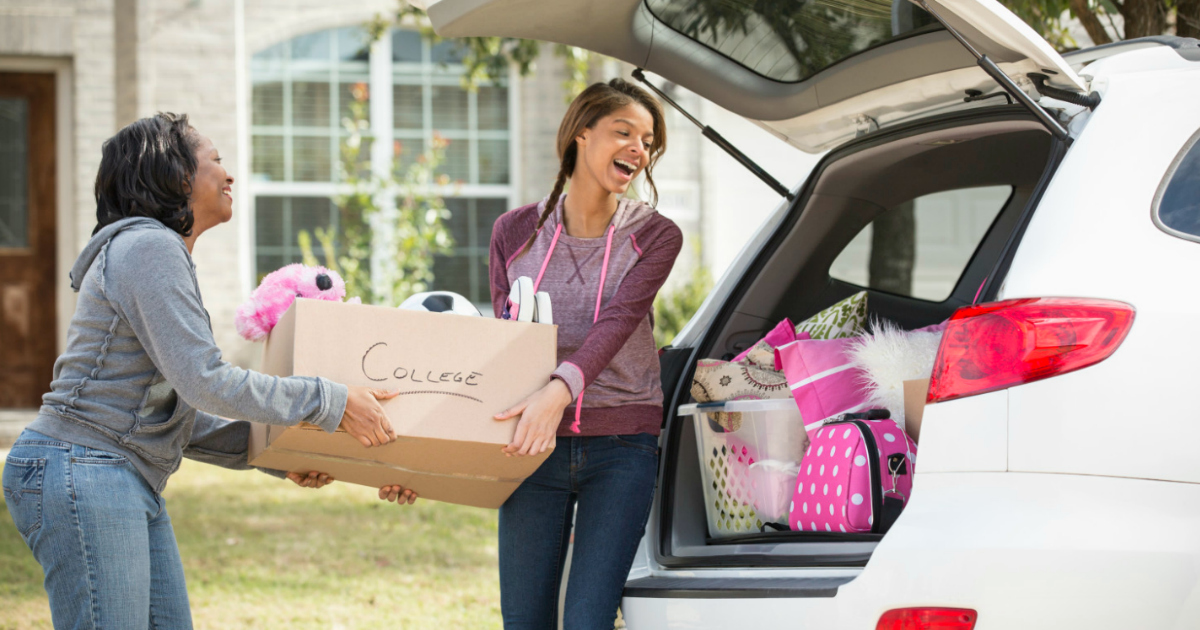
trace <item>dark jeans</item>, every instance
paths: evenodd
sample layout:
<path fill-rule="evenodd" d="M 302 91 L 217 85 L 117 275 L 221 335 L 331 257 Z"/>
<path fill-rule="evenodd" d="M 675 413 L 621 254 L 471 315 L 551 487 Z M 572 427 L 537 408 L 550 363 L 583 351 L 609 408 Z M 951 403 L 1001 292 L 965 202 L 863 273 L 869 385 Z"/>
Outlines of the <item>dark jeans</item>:
<path fill-rule="evenodd" d="M 573 555 L 564 609 L 565 630 L 612 630 L 624 585 L 649 515 L 657 474 L 657 438 L 644 433 L 633 435 L 558 438 L 554 452 L 508 499 L 499 511 L 499 558 L 502 612 L 506 630 L 553 630 L 556 626 L 558 597 L 571 531 L 573 509 L 578 505 Z"/>

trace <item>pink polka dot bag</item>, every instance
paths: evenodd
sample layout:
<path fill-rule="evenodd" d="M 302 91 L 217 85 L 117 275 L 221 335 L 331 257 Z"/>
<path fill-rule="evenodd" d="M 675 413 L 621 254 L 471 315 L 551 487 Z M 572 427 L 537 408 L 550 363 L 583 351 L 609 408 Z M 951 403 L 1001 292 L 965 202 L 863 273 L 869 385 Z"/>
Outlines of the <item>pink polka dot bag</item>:
<path fill-rule="evenodd" d="M 911 493 L 917 446 L 885 409 L 876 409 L 864 413 L 846 414 L 809 432 L 810 444 L 803 459 L 789 510 L 788 526 L 795 531 L 858 533 L 884 533 L 898 517 Z"/>

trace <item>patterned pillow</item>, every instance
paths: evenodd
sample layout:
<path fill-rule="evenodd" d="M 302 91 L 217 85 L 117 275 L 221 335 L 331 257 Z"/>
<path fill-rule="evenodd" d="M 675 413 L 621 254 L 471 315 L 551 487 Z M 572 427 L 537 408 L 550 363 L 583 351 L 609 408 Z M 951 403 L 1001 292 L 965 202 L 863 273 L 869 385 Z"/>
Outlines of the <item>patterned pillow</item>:
<path fill-rule="evenodd" d="M 790 320 L 784 319 L 769 333 L 762 339 L 738 356 L 734 358 L 732 362 L 752 365 L 762 369 L 775 370 L 775 348 L 800 339 L 810 339 L 809 333 L 801 333 L 797 335 Z"/>
<path fill-rule="evenodd" d="M 774 399 L 789 398 L 791 393 L 783 373 L 772 370 L 762 369 L 752 365 L 747 365 L 712 359 L 700 359 L 697 364 L 691 392 L 694 399 L 699 402 Z"/>
<path fill-rule="evenodd" d="M 698 402 L 741 400 L 782 399 L 792 396 L 784 374 L 774 370 L 762 369 L 757 366 L 711 359 L 700 359 L 697 364 L 691 392 L 694 399 Z M 726 431 L 735 432 L 741 428 L 742 416 L 740 412 L 716 412 L 711 415 L 713 420 Z"/>
<path fill-rule="evenodd" d="M 823 310 L 802 322 L 795 327 L 796 334 L 807 332 L 813 340 L 847 338 L 856 334 L 865 327 L 867 320 L 867 292 L 863 291 L 853 295 Z"/>

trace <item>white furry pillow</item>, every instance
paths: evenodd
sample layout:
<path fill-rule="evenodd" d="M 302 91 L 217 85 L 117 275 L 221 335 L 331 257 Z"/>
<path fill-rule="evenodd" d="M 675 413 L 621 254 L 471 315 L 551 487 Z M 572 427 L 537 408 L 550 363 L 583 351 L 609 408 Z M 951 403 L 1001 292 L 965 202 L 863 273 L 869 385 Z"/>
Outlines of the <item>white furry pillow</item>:
<path fill-rule="evenodd" d="M 869 330 L 858 335 L 848 351 L 852 363 L 863 372 L 863 389 L 867 393 L 869 406 L 888 408 L 892 417 L 903 426 L 904 422 L 904 397 L 903 382 L 907 380 L 927 378 L 931 375 L 932 368 L 945 326 L 941 324 L 913 331 L 904 331 L 888 320 L 875 320 Z"/>

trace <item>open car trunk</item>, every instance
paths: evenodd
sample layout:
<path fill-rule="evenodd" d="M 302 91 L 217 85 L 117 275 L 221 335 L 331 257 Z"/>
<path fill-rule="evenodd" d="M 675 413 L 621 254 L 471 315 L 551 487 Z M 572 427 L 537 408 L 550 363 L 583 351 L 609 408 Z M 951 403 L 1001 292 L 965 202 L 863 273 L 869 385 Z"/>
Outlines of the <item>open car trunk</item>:
<path fill-rule="evenodd" d="M 969 95 L 1001 95 L 996 81 L 976 65 L 976 58 L 929 13 L 908 0 L 609 0 L 417 0 L 426 4 L 434 29 L 443 37 L 498 36 L 550 41 L 588 49 L 648 70 L 760 125 L 803 151 L 818 152 L 833 148 L 860 135 L 951 110 L 990 105 Z M 1029 73 L 1043 74 L 1050 86 L 1086 95 L 1089 86 L 1044 39 L 995 0 L 919 0 L 1027 93 L 1037 94 Z"/>
<path fill-rule="evenodd" d="M 665 567 L 862 566 L 881 535 L 777 531 L 711 537 L 695 425 L 675 412 L 688 396 L 697 359 L 727 359 L 754 343 L 785 317 L 798 322 L 872 285 L 867 274 L 840 270 L 842 258 L 864 248 L 863 229 L 875 220 L 932 195 L 986 189 L 995 207 L 973 239 L 941 291 L 868 289 L 868 313 L 910 330 L 946 320 L 959 306 L 995 298 L 1042 187 L 1064 153 L 1067 133 L 1029 98 L 1038 96 L 1034 81 L 1078 95 L 1087 94 L 1091 86 L 1031 28 L 994 0 L 611 0 L 428 0 L 428 13 L 436 31 L 444 37 L 501 36 L 551 41 L 599 52 L 650 71 L 764 127 L 799 149 L 814 152 L 831 149 L 782 219 L 766 241 L 760 239 L 733 265 L 739 277 L 725 280 L 680 337 L 685 343 L 662 354 L 667 413 L 658 503 L 649 528 L 658 535 L 655 557 Z M 916 218 L 918 222 L 959 233 L 959 219 L 952 212 Z M 997 105 L 1013 97 L 1026 107 Z"/>
<path fill-rule="evenodd" d="M 691 417 L 675 415 L 680 405 L 692 402 L 689 392 L 696 360 L 706 358 L 727 359 L 754 343 L 786 316 L 796 323 L 858 292 L 868 291 L 867 308 L 871 319 L 887 319 L 908 330 L 942 322 L 961 306 L 994 299 L 1043 187 L 1066 149 L 1024 110 L 1010 105 L 956 114 L 879 133 L 831 152 L 817 167 L 775 231 L 754 258 L 694 347 L 669 349 L 663 364 L 683 366 L 676 371 L 664 370 L 667 412 L 659 502 L 651 527 L 658 529 L 657 562 L 668 567 L 773 566 L 862 566 L 882 535 L 767 530 L 713 538 L 706 521 L 705 480 L 697 451 L 697 431 Z M 885 213 L 915 199 L 966 189 L 991 191 L 996 208 L 974 236 L 959 276 L 946 284 L 949 295 L 935 300 L 873 289 L 831 276 L 831 269 L 866 226 Z M 931 216 L 952 231 L 966 219 L 945 212 Z"/>

